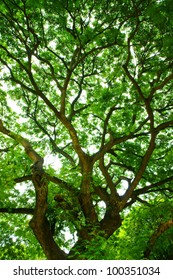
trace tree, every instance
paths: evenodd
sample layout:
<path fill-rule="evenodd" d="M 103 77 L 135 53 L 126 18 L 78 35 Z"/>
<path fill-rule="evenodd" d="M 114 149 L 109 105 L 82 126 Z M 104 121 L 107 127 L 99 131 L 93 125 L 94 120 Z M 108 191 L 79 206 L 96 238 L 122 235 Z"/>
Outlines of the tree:
<path fill-rule="evenodd" d="M 1 72 L 1 119 L 0 123 L 1 161 L 0 165 L 1 179 L 1 217 L 12 215 L 30 218 L 29 224 L 47 259 L 75 259 L 94 258 L 94 253 L 98 253 L 99 248 L 91 246 L 97 243 L 103 244 L 121 225 L 123 211 L 136 203 L 150 203 L 151 199 L 160 193 L 168 198 L 173 191 L 172 184 L 172 170 L 173 162 L 172 153 L 173 109 L 172 92 L 173 68 L 172 33 L 172 16 L 171 1 L 142 0 L 74 1 L 62 1 L 2 0 L 0 7 L 0 33 L 1 39 L 0 50 Z M 73 235 L 72 240 L 65 240 L 68 231 Z M 16 218 L 13 226 L 17 227 L 20 219 Z"/>

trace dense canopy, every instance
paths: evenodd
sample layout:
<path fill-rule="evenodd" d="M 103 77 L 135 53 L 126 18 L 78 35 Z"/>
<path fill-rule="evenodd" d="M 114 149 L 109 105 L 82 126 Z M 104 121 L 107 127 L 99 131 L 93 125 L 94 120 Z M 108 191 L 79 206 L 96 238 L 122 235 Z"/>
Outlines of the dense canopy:
<path fill-rule="evenodd" d="M 139 235 L 142 254 L 134 254 L 134 258 L 155 257 L 152 253 L 157 238 L 173 226 L 172 198 L 173 188 L 173 97 L 173 36 L 173 17 L 172 0 L 109 0 L 105 1 L 95 0 L 44 0 L 2 0 L 0 4 L 0 62 L 1 66 L 0 115 L 0 234 L 1 258 L 16 259 L 18 254 L 19 258 L 76 259 L 106 258 L 109 245 L 112 253 L 111 258 L 133 258 L 133 252 L 129 256 L 124 252 L 122 244 L 129 244 L 134 241 L 130 231 L 137 232 L 135 220 L 148 221 L 150 211 L 162 208 L 162 213 L 151 217 L 152 227 L 144 226 L 147 232 L 145 240 Z M 131 218 L 127 218 L 128 225 L 121 232 L 122 222 L 126 224 L 126 216 L 132 208 L 140 209 L 144 204 L 149 210 L 133 210 Z M 121 244 L 116 241 L 129 235 L 132 239 L 126 238 Z M 122 254 L 115 250 L 117 245 Z"/>

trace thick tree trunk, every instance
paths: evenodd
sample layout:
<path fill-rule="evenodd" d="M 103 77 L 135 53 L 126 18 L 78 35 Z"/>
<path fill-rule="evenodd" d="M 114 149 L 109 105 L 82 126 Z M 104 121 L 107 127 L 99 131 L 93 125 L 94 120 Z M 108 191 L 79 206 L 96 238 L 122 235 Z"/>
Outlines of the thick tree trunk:
<path fill-rule="evenodd" d="M 49 223 L 46 218 L 44 220 L 43 218 L 41 222 L 36 218 L 33 218 L 30 223 L 30 225 L 32 229 L 44 252 L 48 260 L 65 260 L 67 259 L 67 255 L 58 247 L 53 238 Z"/>
<path fill-rule="evenodd" d="M 121 218 L 118 212 L 114 211 L 107 211 L 105 214 L 104 218 L 102 219 L 100 223 L 100 227 L 103 232 L 105 232 L 105 235 L 108 239 L 121 225 Z"/>
<path fill-rule="evenodd" d="M 33 176 L 32 180 L 35 188 L 36 196 L 36 203 L 33 217 L 30 223 L 30 225 L 46 256 L 48 260 L 63 260 L 67 259 L 67 257 L 65 253 L 61 250 L 55 242 L 53 238 L 53 236 L 50 225 L 46 217 L 47 207 L 48 182 L 44 173 L 43 169 L 42 162 L 37 161 L 32 167 Z"/>

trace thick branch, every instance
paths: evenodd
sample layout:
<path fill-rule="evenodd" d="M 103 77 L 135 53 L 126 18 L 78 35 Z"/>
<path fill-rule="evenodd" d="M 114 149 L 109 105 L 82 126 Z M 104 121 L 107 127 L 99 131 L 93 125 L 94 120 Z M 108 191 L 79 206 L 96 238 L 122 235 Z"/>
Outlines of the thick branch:
<path fill-rule="evenodd" d="M 16 141 L 17 142 L 21 144 L 24 148 L 26 153 L 31 160 L 35 163 L 35 162 L 39 162 L 43 163 L 43 161 L 42 157 L 40 157 L 38 153 L 33 149 L 29 141 L 21 136 L 12 132 L 4 127 L 2 120 L 0 120 L 0 132 L 1 132 L 6 135 L 10 137 Z"/>
<path fill-rule="evenodd" d="M 11 149 L 7 148 L 3 148 L 5 149 L 0 149 L 0 152 L 2 153 L 6 152 L 5 153 L 9 151 Z"/>
<path fill-rule="evenodd" d="M 77 66 L 79 61 L 79 56 L 81 51 L 82 50 L 78 47 L 77 46 L 73 54 L 70 62 L 69 69 L 68 68 L 67 73 L 66 78 L 65 78 L 63 87 L 61 91 L 61 113 L 65 115 L 66 99 L 66 93 L 69 82 L 71 77 L 74 70 Z"/>
<path fill-rule="evenodd" d="M 112 180 L 112 179 L 105 165 L 104 164 L 104 158 L 101 158 L 99 164 L 100 169 L 102 173 L 105 178 L 111 193 L 112 198 L 114 198 L 117 203 L 120 201 L 120 198 L 116 190 L 115 185 Z"/>
<path fill-rule="evenodd" d="M 122 197 L 122 207 L 123 209 L 126 204 L 126 203 L 131 196 L 134 190 L 138 184 L 141 179 L 143 174 L 144 174 L 146 167 L 148 163 L 155 148 L 155 143 L 156 135 L 153 131 L 153 135 L 151 137 L 150 143 L 148 148 L 143 158 L 140 166 L 136 175 L 134 179 L 130 185 L 130 186 Z"/>
<path fill-rule="evenodd" d="M 173 127 L 173 120 L 166 122 L 161 124 L 156 127 L 156 131 L 158 132 L 165 129 L 166 128 Z"/>
<path fill-rule="evenodd" d="M 144 125 L 145 125 L 148 120 L 148 116 L 144 121 L 140 123 L 138 127 L 136 128 L 134 132 L 131 132 L 127 135 L 117 138 L 110 137 L 110 139 L 108 143 L 107 143 L 102 147 L 101 147 L 99 151 L 95 153 L 92 157 L 93 159 L 93 163 L 100 159 L 100 158 L 104 156 L 105 153 L 110 152 L 111 148 L 116 145 L 126 141 L 130 139 L 136 138 L 140 136 L 147 135 L 149 134 L 144 132 L 137 134 L 136 133 L 141 130 Z"/>
<path fill-rule="evenodd" d="M 162 223 L 161 223 L 154 233 L 152 235 L 149 242 L 148 246 L 145 251 L 144 254 L 144 258 L 149 258 L 150 255 L 155 244 L 157 240 L 160 236 L 162 234 L 171 227 L 173 226 L 173 221 L 172 219 L 166 222 Z"/>
<path fill-rule="evenodd" d="M 81 145 L 79 141 L 77 133 L 74 127 L 68 119 L 64 116 L 62 116 L 61 121 L 67 129 L 71 137 L 73 145 L 75 151 L 79 157 L 79 158 L 81 162 L 83 166 L 87 160 L 88 157 L 82 149 Z"/>
<path fill-rule="evenodd" d="M 151 94 L 151 95 L 158 90 L 161 90 L 164 86 L 168 84 L 170 80 L 171 81 L 173 78 L 173 73 L 172 73 L 164 79 L 160 84 L 152 89 Z"/>
<path fill-rule="evenodd" d="M 3 213 L 16 214 L 20 214 L 33 215 L 34 213 L 34 209 L 30 208 L 0 208 L 0 212 Z"/>
<path fill-rule="evenodd" d="M 15 183 L 20 183 L 28 181 L 32 181 L 32 175 L 28 175 L 18 178 L 16 178 L 14 179 Z"/>
<path fill-rule="evenodd" d="M 76 192 L 76 188 L 75 190 L 74 187 L 61 179 L 58 178 L 54 176 L 52 176 L 46 173 L 46 176 L 47 180 L 48 180 L 56 184 L 61 186 L 70 192 L 74 194 Z"/>
<path fill-rule="evenodd" d="M 67 153 L 62 149 L 61 149 L 57 146 L 55 141 L 54 140 L 45 128 L 44 126 L 39 123 L 36 117 L 32 117 L 34 121 L 37 125 L 44 133 L 44 134 L 48 136 L 50 140 L 50 144 L 51 143 L 54 150 L 55 151 L 62 155 L 67 159 L 68 159 L 74 167 L 75 163 L 75 162 L 73 158 Z"/>
<path fill-rule="evenodd" d="M 89 157 L 88 157 L 82 167 L 82 181 L 80 187 L 80 192 L 78 198 L 83 212 L 85 216 L 87 224 L 89 222 L 90 225 L 94 225 L 96 224 L 98 220 L 97 213 L 96 213 L 91 194 L 92 188 L 92 163 Z"/>
<path fill-rule="evenodd" d="M 157 187 L 161 186 L 169 182 L 172 182 L 173 180 L 173 176 L 171 176 L 167 178 L 158 182 L 151 184 L 143 188 L 138 189 L 134 191 L 133 195 L 136 196 L 147 193 L 148 191 L 153 189 Z"/>
<path fill-rule="evenodd" d="M 102 136 L 102 139 L 101 148 L 103 147 L 105 142 L 105 138 L 107 131 L 108 124 L 113 112 L 116 110 L 123 109 L 120 107 L 116 108 L 116 106 L 112 106 L 109 110 L 109 111 L 105 119 L 104 124 Z"/>

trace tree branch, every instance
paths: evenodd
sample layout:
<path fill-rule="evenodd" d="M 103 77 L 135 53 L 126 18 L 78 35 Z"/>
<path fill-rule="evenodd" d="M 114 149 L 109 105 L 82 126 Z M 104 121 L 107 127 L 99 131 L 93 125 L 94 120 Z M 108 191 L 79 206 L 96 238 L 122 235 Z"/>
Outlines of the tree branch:
<path fill-rule="evenodd" d="M 10 137 L 15 140 L 15 141 L 19 143 L 24 147 L 25 151 L 28 156 L 34 163 L 39 162 L 41 162 L 43 165 L 43 158 L 41 157 L 40 156 L 32 147 L 29 141 L 21 136 L 12 132 L 4 127 L 2 120 L 0 120 L 0 132 L 1 132 L 6 135 Z"/>
<path fill-rule="evenodd" d="M 162 223 L 161 223 L 154 233 L 152 234 L 150 238 L 149 243 L 144 253 L 144 258 L 149 258 L 150 255 L 155 244 L 157 240 L 160 236 L 162 234 L 171 227 L 173 226 L 173 221 L 172 219 L 166 222 Z"/>
<path fill-rule="evenodd" d="M 15 178 L 14 180 L 16 183 L 20 183 L 28 181 L 32 181 L 32 175 L 27 175 L 19 178 Z"/>
<path fill-rule="evenodd" d="M 61 186 L 67 190 L 74 195 L 76 193 L 76 189 L 71 185 L 61 179 L 58 178 L 54 176 L 52 176 L 47 173 L 46 172 L 46 176 L 47 180 L 48 180 L 56 184 Z"/>
<path fill-rule="evenodd" d="M 127 135 L 121 136 L 123 137 L 116 138 L 110 137 L 110 139 L 108 143 L 107 143 L 102 147 L 100 147 L 100 150 L 93 155 L 92 154 L 93 163 L 100 159 L 100 158 L 104 156 L 104 154 L 110 151 L 113 146 L 121 143 L 126 141 L 130 139 L 136 138 L 143 135 L 148 135 L 148 133 L 143 132 L 139 134 L 135 134 L 140 130 L 141 130 L 144 125 L 145 125 L 149 118 L 147 117 L 144 121 L 140 123 L 138 127 L 136 128 L 134 132 L 131 132 Z"/>
<path fill-rule="evenodd" d="M 173 181 L 173 176 L 169 176 L 171 177 L 165 178 L 165 179 L 155 183 L 149 185 L 143 188 L 138 189 L 133 192 L 133 195 L 137 196 L 148 192 L 148 191 L 160 186 L 161 186 L 169 182 Z"/>
<path fill-rule="evenodd" d="M 158 133 L 160 132 L 158 131 L 164 130 L 164 129 L 169 127 L 173 127 L 173 120 L 169 121 L 168 121 L 159 125 L 155 128 L 157 132 Z"/>
<path fill-rule="evenodd" d="M 73 158 L 67 153 L 61 149 L 57 146 L 55 141 L 54 140 L 45 128 L 45 127 L 38 122 L 36 116 L 34 117 L 31 116 L 34 121 L 39 128 L 44 132 L 44 134 L 48 136 L 51 144 L 54 150 L 55 151 L 62 155 L 67 159 L 68 159 L 74 167 L 75 163 L 75 162 Z"/>
<path fill-rule="evenodd" d="M 114 199 L 117 203 L 117 205 L 120 200 L 120 197 L 117 192 L 115 186 L 116 188 L 116 184 L 114 184 L 110 175 L 105 165 L 104 164 L 104 158 L 102 157 L 99 162 L 99 167 L 104 177 L 105 178 L 110 190 L 112 198 L 114 198 Z"/>
<path fill-rule="evenodd" d="M 5 152 L 5 153 L 9 151 L 11 149 L 9 148 L 3 148 L 5 149 L 0 149 L 1 154 L 2 153 Z"/>
<path fill-rule="evenodd" d="M 151 136 L 150 144 L 149 145 L 143 158 L 140 166 L 136 175 L 134 179 L 125 193 L 122 197 L 122 210 L 126 204 L 128 200 L 131 196 L 134 190 L 138 184 L 141 179 L 143 174 L 145 171 L 147 165 L 155 148 L 155 144 L 156 134 L 154 131 Z"/>
<path fill-rule="evenodd" d="M 173 73 L 172 73 L 164 79 L 160 84 L 152 89 L 150 95 L 154 95 L 152 94 L 154 93 L 158 90 L 160 90 L 173 79 Z"/>
<path fill-rule="evenodd" d="M 34 213 L 34 209 L 30 208 L 0 208 L 0 212 L 2 213 L 17 214 L 22 214 L 33 215 Z"/>

